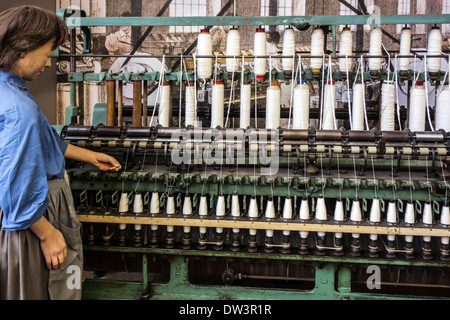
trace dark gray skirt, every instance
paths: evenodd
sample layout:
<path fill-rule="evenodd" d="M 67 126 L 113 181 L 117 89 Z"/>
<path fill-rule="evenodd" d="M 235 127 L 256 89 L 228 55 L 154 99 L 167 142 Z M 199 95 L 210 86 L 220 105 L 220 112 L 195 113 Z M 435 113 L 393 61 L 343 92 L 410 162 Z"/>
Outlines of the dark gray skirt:
<path fill-rule="evenodd" d="M 54 270 L 48 270 L 40 246 L 40 242 L 36 235 L 29 230 L 11 231 L 6 231 L 1 228 L 1 210 L 0 214 L 0 300 L 27 300 L 58 299 L 66 300 L 81 299 L 82 269 L 83 264 L 82 253 L 81 224 L 77 219 L 70 187 L 64 179 L 48 181 L 49 191 L 47 198 L 50 202 L 44 215 L 53 226 L 61 231 L 67 244 L 67 257 L 61 268 Z"/>

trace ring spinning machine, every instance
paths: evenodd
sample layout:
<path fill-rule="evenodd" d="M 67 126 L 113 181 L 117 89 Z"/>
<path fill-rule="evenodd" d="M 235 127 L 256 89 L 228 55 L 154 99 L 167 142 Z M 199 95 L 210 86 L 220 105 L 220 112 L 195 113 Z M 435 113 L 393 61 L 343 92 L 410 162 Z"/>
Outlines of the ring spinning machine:
<path fill-rule="evenodd" d="M 372 16 L 250 17 L 199 17 L 179 18 L 155 17 L 89 18 L 82 12 L 59 10 L 71 31 L 71 53 L 59 55 L 70 58 L 71 103 L 66 109 L 66 124 L 59 127 L 62 139 L 79 146 L 111 154 L 121 162 L 123 169 L 118 173 L 100 172 L 87 165 L 68 163 L 67 169 L 85 242 L 85 269 L 93 271 L 133 271 L 143 276 L 137 281 L 112 280 L 107 277 L 84 280 L 85 299 L 117 298 L 134 299 L 359 299 L 450 298 L 450 215 L 448 197 L 450 130 L 444 115 L 449 111 L 448 70 L 441 70 L 440 62 L 449 56 L 441 52 L 442 38 L 437 24 L 450 22 L 450 15 L 378 16 L 378 26 L 372 25 L 369 53 L 352 52 L 352 35 L 347 27 L 337 33 L 338 25 L 375 23 Z M 212 55 L 209 26 L 199 32 L 195 54 L 183 56 L 147 56 L 155 58 L 178 60 L 178 71 L 165 68 L 154 72 L 130 73 L 82 73 L 76 71 L 76 58 L 90 55 L 90 26 L 142 26 L 194 25 L 199 26 L 233 25 L 228 34 L 226 56 Z M 413 54 L 422 61 L 420 70 L 409 70 L 411 32 L 406 26 L 401 34 L 400 53 L 383 50 L 380 25 L 433 24 L 428 51 Z M 82 108 L 76 105 L 77 87 L 85 81 L 106 83 L 107 103 L 95 105 L 96 123 L 82 125 Z M 260 25 L 285 25 L 282 55 L 268 55 L 265 50 L 266 31 Z M 239 27 L 255 28 L 254 55 L 242 55 L 239 46 Z M 311 52 L 295 52 L 294 32 L 303 32 L 312 27 Z M 336 87 L 338 83 L 354 92 L 340 108 L 336 102 Z M 368 84 L 381 86 L 380 100 L 376 103 L 367 101 L 365 88 Z M 400 108 L 397 89 L 405 85 L 408 89 L 408 108 Z M 121 98 L 124 85 L 133 86 L 133 103 L 126 106 Z M 80 54 L 74 50 L 77 27 L 84 33 L 84 51 Z M 289 105 L 280 105 L 280 83 L 289 88 Z M 436 106 L 431 109 L 426 89 L 436 89 Z M 156 104 L 152 106 L 146 102 L 152 86 L 157 92 Z M 211 89 L 210 100 L 199 96 L 207 86 Z M 317 92 L 319 99 L 314 107 L 311 101 L 310 92 Z M 276 59 L 282 63 L 282 71 L 272 67 Z M 330 37 L 332 50 L 324 50 Z"/>

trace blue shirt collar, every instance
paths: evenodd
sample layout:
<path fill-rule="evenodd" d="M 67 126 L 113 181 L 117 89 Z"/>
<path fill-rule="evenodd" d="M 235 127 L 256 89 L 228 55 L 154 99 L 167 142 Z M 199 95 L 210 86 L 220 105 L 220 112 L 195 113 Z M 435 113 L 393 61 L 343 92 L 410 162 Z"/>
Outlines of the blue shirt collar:
<path fill-rule="evenodd" d="M 12 84 L 17 86 L 20 88 L 24 89 L 26 88 L 25 85 L 26 80 L 14 73 L 7 71 L 0 71 L 0 81 L 3 82 Z"/>

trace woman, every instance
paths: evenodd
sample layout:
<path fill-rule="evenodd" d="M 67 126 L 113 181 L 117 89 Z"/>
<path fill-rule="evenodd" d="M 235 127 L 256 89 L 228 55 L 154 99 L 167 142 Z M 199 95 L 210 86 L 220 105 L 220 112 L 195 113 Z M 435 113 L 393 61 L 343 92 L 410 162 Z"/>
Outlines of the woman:
<path fill-rule="evenodd" d="M 56 131 L 49 123 L 24 85 L 25 81 L 34 81 L 51 63 L 50 56 L 59 45 L 66 41 L 68 33 L 67 28 L 63 21 L 52 12 L 33 6 L 21 6 L 0 12 L 0 107 L 0 299 L 79 299 L 81 295 L 80 279 L 74 280 L 74 276 L 81 277 L 82 263 L 82 254 L 80 226 L 75 214 L 72 196 L 68 185 L 64 179 L 65 158 L 91 163 L 101 170 L 117 171 L 122 167 L 115 159 L 105 154 L 95 152 L 68 144 L 60 139 Z"/>

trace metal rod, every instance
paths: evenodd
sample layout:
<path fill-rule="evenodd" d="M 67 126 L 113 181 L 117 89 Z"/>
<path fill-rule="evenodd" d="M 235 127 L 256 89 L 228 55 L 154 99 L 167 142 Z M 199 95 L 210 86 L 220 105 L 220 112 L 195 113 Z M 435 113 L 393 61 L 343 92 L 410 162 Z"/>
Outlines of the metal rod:
<path fill-rule="evenodd" d="M 115 117 L 116 119 L 115 110 L 115 99 L 116 95 L 115 94 L 116 90 L 115 81 L 113 80 L 108 80 L 107 83 L 107 126 L 114 126 L 115 124 Z"/>
<path fill-rule="evenodd" d="M 135 127 L 141 127 L 142 125 L 142 80 L 139 80 L 139 76 L 134 82 L 133 80 L 133 118 L 132 125 Z"/>

